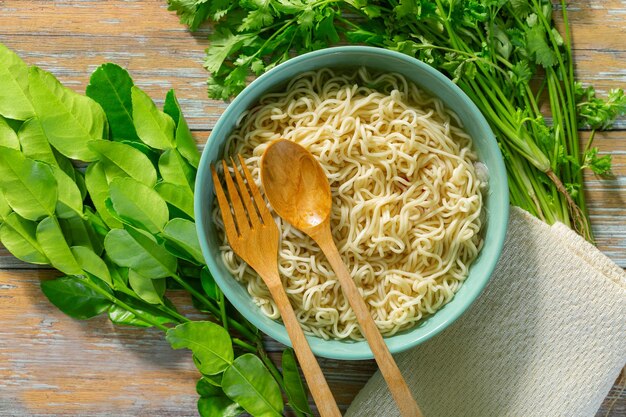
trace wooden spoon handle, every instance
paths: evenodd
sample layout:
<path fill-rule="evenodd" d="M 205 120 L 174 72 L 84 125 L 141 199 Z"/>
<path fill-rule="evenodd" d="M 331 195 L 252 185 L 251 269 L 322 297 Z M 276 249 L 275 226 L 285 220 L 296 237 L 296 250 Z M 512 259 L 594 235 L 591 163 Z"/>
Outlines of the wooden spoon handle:
<path fill-rule="evenodd" d="M 367 307 L 339 253 L 331 234 L 329 226 L 318 229 L 320 233 L 311 235 L 322 249 L 338 278 L 345 296 L 351 305 L 361 329 L 373 353 L 378 366 L 403 417 L 424 417 L 421 412 L 406 383 L 394 359 L 388 349 Z"/>
<path fill-rule="evenodd" d="M 270 286 L 271 295 L 279 309 L 283 322 L 286 328 L 305 378 L 321 417 L 341 417 L 341 414 L 325 378 L 317 361 L 311 350 L 282 285 Z M 280 283 L 280 278 L 273 278 L 273 282 L 277 279 Z"/>

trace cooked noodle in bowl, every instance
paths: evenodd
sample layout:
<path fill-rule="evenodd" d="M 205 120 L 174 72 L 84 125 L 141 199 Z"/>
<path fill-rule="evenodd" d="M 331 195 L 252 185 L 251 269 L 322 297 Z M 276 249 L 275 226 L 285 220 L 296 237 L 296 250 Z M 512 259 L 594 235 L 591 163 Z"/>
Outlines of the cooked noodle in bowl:
<path fill-rule="evenodd" d="M 238 125 L 227 141 L 225 153 L 242 155 L 260 187 L 260 159 L 269 142 L 281 138 L 296 142 L 308 149 L 320 162 L 330 181 L 333 204 L 330 222 L 334 239 L 382 334 L 388 336 L 411 327 L 449 302 L 468 275 L 469 267 L 482 247 L 483 196 L 487 181 L 482 179 L 470 136 L 462 129 L 460 120 L 438 100 L 397 74 L 375 74 L 361 69 L 338 71 L 325 69 L 303 73 L 291 81 L 283 91 L 266 94 L 253 108 L 241 115 Z M 362 339 L 356 319 L 327 260 L 312 239 L 275 216 L 280 228 L 279 269 L 288 296 L 305 331 L 326 339 Z M 220 233 L 222 259 L 227 268 L 246 288 L 263 313 L 273 319 L 279 319 L 280 315 L 262 279 L 233 253 L 226 240 L 218 207 L 213 208 L 213 217 Z"/>

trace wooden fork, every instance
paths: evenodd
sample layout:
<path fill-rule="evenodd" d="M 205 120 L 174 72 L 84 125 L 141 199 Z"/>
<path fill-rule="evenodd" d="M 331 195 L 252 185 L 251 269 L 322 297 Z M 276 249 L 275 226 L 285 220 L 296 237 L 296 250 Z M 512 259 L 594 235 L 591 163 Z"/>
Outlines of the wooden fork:
<path fill-rule="evenodd" d="M 342 416 L 316 359 L 312 352 L 288 299 L 280 278 L 278 268 L 278 253 L 279 231 L 242 157 L 239 154 L 239 160 L 246 179 L 247 186 L 231 157 L 237 188 L 230 174 L 226 162 L 222 161 L 226 186 L 230 203 L 222 187 L 214 166 L 211 167 L 214 187 L 225 229 L 228 242 L 234 252 L 238 255 L 259 274 L 267 286 L 278 308 L 314 400 L 322 417 Z"/>

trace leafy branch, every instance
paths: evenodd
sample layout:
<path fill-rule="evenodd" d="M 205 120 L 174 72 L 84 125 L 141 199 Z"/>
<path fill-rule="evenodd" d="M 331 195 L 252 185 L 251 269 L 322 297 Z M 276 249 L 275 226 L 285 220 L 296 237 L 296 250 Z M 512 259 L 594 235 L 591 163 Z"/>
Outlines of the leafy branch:
<path fill-rule="evenodd" d="M 0 241 L 16 257 L 26 262 L 52 266 L 64 275 L 41 283 L 42 291 L 52 303 L 69 316 L 82 320 L 106 313 L 113 324 L 157 328 L 163 331 L 174 349 L 189 348 L 202 377 L 196 386 L 199 394 L 198 411 L 204 416 L 237 415 L 245 411 L 253 415 L 280 416 L 284 407 L 281 389 L 292 403 L 301 405 L 295 412 L 299 417 L 309 413 L 305 388 L 287 391 L 282 378 L 301 379 L 295 366 L 284 368 L 281 373 L 265 352 L 260 332 L 233 311 L 206 267 L 196 232 L 193 209 L 193 192 L 200 156 L 173 90 L 168 93 L 162 110 L 135 85 L 127 71 L 114 64 L 104 64 L 93 73 L 84 96 L 64 87 L 51 74 L 36 67 L 30 67 L 0 43 L 0 88 L 9 94 L 0 98 Z M 165 296 L 168 289 L 188 291 L 198 308 L 208 314 L 206 321 L 191 321 Z"/>

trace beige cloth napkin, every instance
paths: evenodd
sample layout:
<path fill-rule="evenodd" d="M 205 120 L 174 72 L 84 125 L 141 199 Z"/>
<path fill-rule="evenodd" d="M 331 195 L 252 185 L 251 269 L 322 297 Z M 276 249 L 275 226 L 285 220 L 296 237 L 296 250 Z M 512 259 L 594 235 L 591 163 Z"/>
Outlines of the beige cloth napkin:
<path fill-rule="evenodd" d="M 560 416 L 575 417 L 594 416 L 626 361 L 626 273 L 598 250 L 562 224 L 547 226 L 520 209 L 512 208 L 506 243 L 499 263 L 486 290 L 465 314 L 441 334 L 412 350 L 395 356 L 396 360 L 426 417 L 547 417 Z M 352 417 L 399 416 L 398 411 L 378 371 L 353 401 L 347 415 Z"/>

